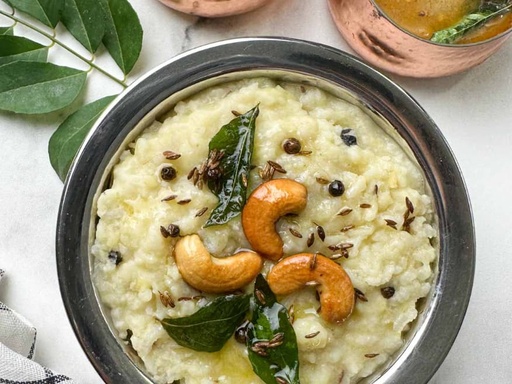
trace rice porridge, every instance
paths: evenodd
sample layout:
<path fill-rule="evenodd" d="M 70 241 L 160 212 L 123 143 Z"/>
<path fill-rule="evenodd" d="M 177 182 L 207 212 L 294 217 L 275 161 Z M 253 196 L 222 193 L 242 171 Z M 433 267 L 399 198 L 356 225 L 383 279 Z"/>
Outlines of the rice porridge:
<path fill-rule="evenodd" d="M 313 87 L 260 78 L 234 82 L 208 89 L 178 104 L 163 122 L 155 121 L 122 154 L 112 173 L 112 184 L 97 199 L 97 213 L 99 217 L 92 253 L 94 257 L 93 280 L 102 302 L 109 309 L 113 324 L 120 337 L 128 341 L 144 363 L 145 368 L 156 383 L 208 384 L 213 383 L 267 383 L 255 372 L 248 357 L 248 346 L 233 336 L 216 352 L 199 351 L 178 344 L 165 330 L 162 319 L 188 317 L 226 293 L 204 291 L 185 279 L 184 270 L 192 268 L 194 253 L 179 268 L 177 264 L 178 242 L 186 238 L 204 245 L 203 253 L 227 259 L 241 250 L 254 257 L 247 227 L 254 222 L 245 212 L 220 225 L 205 225 L 220 200 L 208 185 L 205 173 L 214 174 L 222 155 L 210 151 L 209 142 L 220 129 L 238 116 L 258 106 L 250 168 L 241 183 L 247 187 L 247 209 L 252 198 L 251 192 L 264 183 L 288 183 L 301 186 L 303 204 L 294 215 L 280 214 L 274 230 L 282 256 L 257 258 L 253 267 L 267 277 L 275 267 L 296 254 L 308 254 L 311 272 L 317 262 L 335 263 L 337 272 L 345 274 L 355 301 L 343 318 L 331 321 L 326 316 L 327 307 L 320 298 L 328 289 L 317 289 L 330 283 L 333 290 L 338 283 L 313 282 L 286 294 L 277 294 L 278 301 L 288 310 L 295 334 L 301 383 L 354 383 L 374 372 L 402 346 L 404 334 L 417 315 L 416 302 L 430 292 L 438 251 L 430 244 L 437 235 L 433 208 L 421 170 L 360 108 Z M 271 206 L 254 208 L 254 220 L 267 220 Z M 254 283 L 252 279 L 239 288 L 228 287 L 225 291 L 241 291 L 252 295 Z M 261 243 L 270 244 L 262 224 L 253 224 Z M 209 276 L 197 279 L 201 286 Z M 278 378 L 273 382 L 286 383 L 286 379 Z"/>

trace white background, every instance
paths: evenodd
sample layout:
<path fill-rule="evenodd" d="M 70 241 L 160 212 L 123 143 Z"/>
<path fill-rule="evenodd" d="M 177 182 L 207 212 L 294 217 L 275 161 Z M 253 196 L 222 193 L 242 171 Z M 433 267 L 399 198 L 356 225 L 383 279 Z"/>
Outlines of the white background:
<path fill-rule="evenodd" d="M 431 383 L 436 384 L 451 384 L 512 383 L 512 288 L 512 210 L 510 202 L 512 187 L 512 42 L 508 41 L 500 51 L 482 65 L 463 74 L 435 80 L 419 80 L 391 77 L 412 94 L 439 126 L 453 150 L 465 177 L 472 201 L 477 237 L 477 268 L 472 298 L 462 329 L 449 355 Z M 7 275 L 0 288 L 0 300 L 28 318 L 38 329 L 37 361 L 82 383 L 102 383 L 101 379 L 91 366 L 76 339 L 66 316 L 59 292 L 54 246 L 57 211 L 63 185 L 50 166 L 47 153 L 48 140 L 57 126 L 74 109 L 70 108 L 48 116 L 21 116 L 0 112 L 0 268 L 6 269 Z M 132 81 L 146 71 L 186 49 L 230 37 L 265 35 L 301 38 L 330 45 L 352 53 L 334 26 L 325 0 L 277 0 L 253 13 L 217 20 L 202 20 L 172 11 L 155 0 L 130 0 L 140 17 L 144 32 L 143 52 L 128 81 Z M 74 105 L 120 92 L 120 87 L 94 70 L 90 75 L 86 91 Z M 88 68 L 58 48 L 51 48 L 51 60 L 80 68 Z M 121 75 L 108 58 L 101 57 L 99 62 L 121 78 Z M 8 21 L 0 17 L 0 25 L 8 25 Z M 16 34 L 25 33 L 23 29 L 17 29 Z M 41 43 L 46 41 L 34 35 Z"/>

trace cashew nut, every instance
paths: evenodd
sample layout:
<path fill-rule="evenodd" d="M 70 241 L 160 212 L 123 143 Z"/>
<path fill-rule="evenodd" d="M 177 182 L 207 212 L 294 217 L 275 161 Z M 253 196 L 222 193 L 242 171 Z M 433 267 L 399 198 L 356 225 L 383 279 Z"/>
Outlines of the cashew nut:
<path fill-rule="evenodd" d="M 220 258 L 212 257 L 204 245 L 199 236 L 194 234 L 182 237 L 176 244 L 174 250 L 175 261 L 183 279 L 191 286 L 203 292 L 210 293 L 221 293 L 234 291 L 243 287 L 251 282 L 259 273 L 263 265 L 263 260 L 257 253 L 250 251 L 245 251 L 239 252 L 232 256 Z"/>
<path fill-rule="evenodd" d="M 316 254 L 306 253 L 301 253 L 285 258 L 275 265 L 268 275 L 267 280 L 272 291 L 277 295 L 287 295 L 309 284 L 319 284 L 316 288 L 320 296 L 321 309 L 320 314 L 327 321 L 333 323 L 341 323 L 351 314 L 354 306 L 355 299 L 354 288 L 349 276 L 341 266 L 327 257 Z"/>
<path fill-rule="evenodd" d="M 270 260 L 276 261 L 283 256 L 283 242 L 275 228 L 275 223 L 281 216 L 291 213 L 297 213 L 305 208 L 307 201 L 307 190 L 305 186 L 291 179 L 275 179 L 264 183 L 257 187 L 252 193 L 248 199 L 242 213 L 242 224 L 245 235 L 251 246 L 254 250 Z"/>

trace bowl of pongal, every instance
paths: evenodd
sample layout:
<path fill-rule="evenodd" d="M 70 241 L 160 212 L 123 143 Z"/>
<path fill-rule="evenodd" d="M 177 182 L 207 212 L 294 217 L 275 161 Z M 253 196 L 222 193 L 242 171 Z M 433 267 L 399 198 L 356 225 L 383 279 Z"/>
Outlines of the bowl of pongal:
<path fill-rule="evenodd" d="M 110 383 L 427 383 L 444 359 L 457 335 L 470 297 L 474 270 L 474 233 L 469 200 L 458 166 L 440 131 L 422 108 L 396 84 L 350 55 L 318 43 L 280 38 L 241 38 L 208 45 L 180 55 L 144 76 L 117 98 L 94 126 L 72 165 L 63 193 L 57 232 L 57 261 L 63 301 L 79 342 L 104 381 Z"/>
<path fill-rule="evenodd" d="M 329 0 L 330 11 L 334 21 L 345 40 L 359 55 L 370 63 L 389 72 L 408 77 L 429 78 L 452 75 L 469 69 L 483 62 L 493 54 L 510 38 L 512 31 L 512 2 L 508 0 L 455 0 L 433 1 L 420 0 L 408 1 L 382 0 Z"/>

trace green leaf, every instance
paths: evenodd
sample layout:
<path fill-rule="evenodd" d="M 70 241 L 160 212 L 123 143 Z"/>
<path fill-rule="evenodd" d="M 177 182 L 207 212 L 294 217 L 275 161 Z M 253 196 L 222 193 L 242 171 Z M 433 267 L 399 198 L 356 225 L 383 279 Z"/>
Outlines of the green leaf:
<path fill-rule="evenodd" d="M 191 316 L 179 318 L 164 318 L 161 323 L 168 334 L 180 345 L 198 351 L 214 352 L 220 350 L 227 341 L 233 334 L 236 328 L 244 319 L 249 308 L 250 295 L 230 295 L 219 297 L 200 309 Z"/>
<path fill-rule="evenodd" d="M 107 96 L 84 106 L 66 118 L 66 120 L 59 126 L 50 139 L 48 149 L 51 165 L 59 176 L 63 182 L 66 177 L 70 166 L 78 150 L 84 139 L 100 115 L 116 96 Z"/>
<path fill-rule="evenodd" d="M 40 21 L 47 26 L 54 28 L 58 23 L 60 19 L 61 13 L 64 7 L 64 0 L 4 0 L 14 8 L 25 13 L 26 13 Z"/>
<path fill-rule="evenodd" d="M 0 35 L 13 35 L 14 26 L 10 26 L 8 27 L 0 27 Z"/>
<path fill-rule="evenodd" d="M 143 31 L 136 13 L 127 0 L 100 0 L 99 2 L 103 7 L 106 15 L 105 34 L 103 38 L 103 43 L 113 58 L 125 75 L 130 72 L 138 58 L 142 47 L 142 41 Z"/>
<path fill-rule="evenodd" d="M 48 63 L 20 61 L 7 64 L 1 67 L 0 74 L 0 109 L 6 110 L 18 113 L 33 114 L 48 113 L 65 107 L 75 100 L 85 84 L 87 73 L 83 71 Z"/>
<path fill-rule="evenodd" d="M 289 320 L 287 308 L 278 303 L 274 294 L 261 274 L 257 278 L 254 286 L 255 293 L 251 301 L 252 317 L 247 329 L 247 342 L 249 358 L 255 373 L 267 384 L 277 384 L 276 378 L 281 378 L 286 382 L 292 384 L 299 384 L 299 368 L 298 349 L 295 332 Z"/>
<path fill-rule="evenodd" d="M 0 66 L 15 61 L 39 61 L 44 62 L 47 60 L 48 52 L 48 47 L 35 42 L 24 37 L 7 35 L 0 35 Z"/>
<path fill-rule="evenodd" d="M 220 162 L 220 168 L 222 171 L 220 178 L 216 180 L 209 180 L 208 185 L 211 190 L 216 194 L 219 199 L 219 203 L 213 211 L 205 224 L 205 227 L 227 223 L 230 220 L 240 214 L 246 202 L 247 186 L 247 180 L 250 170 L 254 142 L 254 138 L 256 119 L 259 113 L 259 107 L 257 106 L 247 112 L 237 117 L 227 124 L 222 127 L 219 131 L 211 140 L 209 144 L 209 159 L 216 153 L 225 153 Z"/>
<path fill-rule="evenodd" d="M 435 32 L 432 36 L 430 40 L 437 43 L 450 44 L 455 43 L 467 33 L 472 30 L 483 25 L 485 23 L 496 17 L 512 10 L 512 4 L 500 6 L 485 9 L 485 8 L 465 16 L 461 21 L 454 25 L 445 29 Z"/>
<path fill-rule="evenodd" d="M 65 5 L 62 17 L 62 22 L 73 36 L 88 50 L 93 54 L 100 45 L 105 32 L 105 21 L 106 17 L 104 9 L 98 4 L 98 0 L 65 0 Z"/>

